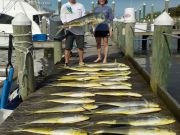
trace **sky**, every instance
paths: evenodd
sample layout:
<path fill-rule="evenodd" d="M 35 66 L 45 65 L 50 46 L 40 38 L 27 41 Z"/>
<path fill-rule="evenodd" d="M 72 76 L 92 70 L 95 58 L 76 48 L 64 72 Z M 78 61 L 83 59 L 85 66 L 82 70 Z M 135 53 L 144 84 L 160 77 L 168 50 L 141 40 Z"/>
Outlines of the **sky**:
<path fill-rule="evenodd" d="M 118 17 L 123 15 L 125 7 L 126 8 L 133 7 L 135 10 L 141 8 L 142 8 L 143 3 L 146 3 L 147 7 L 147 11 L 146 13 L 150 12 L 150 8 L 153 3 L 154 5 L 154 10 L 157 11 L 162 11 L 164 8 L 164 0 L 115 0 L 115 5 L 116 7 L 115 12 L 115 16 Z M 85 6 L 85 7 L 87 11 L 90 11 L 91 9 L 91 3 L 92 1 L 96 2 L 98 0 L 76 0 L 81 3 Z M 177 7 L 175 6 L 180 5 L 180 0 L 170 0 L 169 2 L 170 7 Z M 112 4 L 112 0 L 109 0 L 109 4 L 107 5 L 111 6 Z M 63 2 L 61 3 L 65 3 L 68 0 L 60 0 Z"/>

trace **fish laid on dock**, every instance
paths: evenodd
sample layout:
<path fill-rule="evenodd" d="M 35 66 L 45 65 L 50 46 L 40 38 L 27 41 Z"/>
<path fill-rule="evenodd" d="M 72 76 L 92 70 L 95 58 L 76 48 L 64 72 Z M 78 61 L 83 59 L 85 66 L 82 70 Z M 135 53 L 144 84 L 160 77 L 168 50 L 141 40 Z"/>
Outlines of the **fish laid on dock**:
<path fill-rule="evenodd" d="M 91 64 L 87 64 L 84 66 L 89 67 L 129 67 L 125 64 L 121 63 L 115 63 L 117 62 L 113 63 L 103 63 Z"/>
<path fill-rule="evenodd" d="M 93 80 L 97 80 L 101 79 L 97 76 L 64 76 L 60 78 L 57 80 L 64 81 L 74 81 L 72 80 L 79 81 L 84 81 Z"/>
<path fill-rule="evenodd" d="M 45 100 L 48 102 L 62 103 L 65 104 L 84 104 L 93 103 L 96 101 L 94 99 L 86 98 L 58 98 L 60 99 L 55 99 Z"/>
<path fill-rule="evenodd" d="M 102 77 L 100 76 L 126 76 L 131 74 L 131 71 L 125 71 L 117 72 L 113 71 L 109 72 L 105 71 L 99 72 L 79 72 L 81 71 L 77 72 L 67 73 L 66 75 L 70 76 L 71 75 L 77 75 L 75 76 L 81 75 L 90 76 L 90 75 Z"/>
<path fill-rule="evenodd" d="M 118 134 L 116 135 L 120 134 L 119 135 L 123 134 L 124 135 L 175 135 L 177 134 L 173 131 L 167 129 L 153 128 L 121 128 L 117 129 L 117 128 L 115 129 L 104 129 L 94 132 L 94 134 Z"/>
<path fill-rule="evenodd" d="M 129 86 L 123 85 L 104 85 L 102 86 L 92 87 L 90 88 L 97 89 L 105 89 L 118 90 L 123 89 L 124 91 L 124 89 L 128 90 L 133 89 Z M 109 84 L 109 83 L 108 82 L 108 84 Z"/>
<path fill-rule="evenodd" d="M 88 110 L 92 110 L 98 108 L 98 107 L 97 105 L 89 104 L 80 105 L 76 104 L 68 104 L 70 105 L 66 105 L 54 107 L 45 109 L 41 109 L 36 111 L 31 112 L 36 114 L 37 112 L 38 114 L 41 113 L 51 113 L 66 112 L 79 112 L 86 111 L 86 109 Z"/>
<path fill-rule="evenodd" d="M 70 97 L 91 97 L 95 96 L 95 94 L 88 92 L 83 91 L 81 92 L 62 92 L 50 94 L 51 95 L 59 96 Z"/>
<path fill-rule="evenodd" d="M 129 67 L 124 67 L 110 68 L 92 68 L 88 67 L 90 68 L 86 67 L 64 67 L 65 69 L 77 71 L 87 72 L 91 72 L 104 71 L 126 71 L 130 69 Z"/>
<path fill-rule="evenodd" d="M 141 114 L 145 113 L 158 112 L 162 109 L 161 108 L 149 107 L 144 107 L 137 106 L 133 107 L 117 107 L 103 110 L 94 112 L 97 114 L 121 114 L 130 115 Z"/>
<path fill-rule="evenodd" d="M 138 93 L 133 92 L 129 92 L 117 91 L 109 91 L 107 92 L 95 92 L 96 95 L 100 95 L 113 96 L 125 96 L 138 97 L 142 97 L 142 95 Z"/>
<path fill-rule="evenodd" d="M 64 87 L 78 87 L 83 88 L 94 87 L 103 86 L 101 84 L 95 83 L 88 83 L 74 82 L 68 82 L 64 83 L 58 83 L 52 84 L 49 86 L 54 86 L 61 87 L 59 86 Z"/>
<path fill-rule="evenodd" d="M 60 117 L 62 116 L 50 118 L 44 118 L 32 121 L 26 124 L 31 124 L 36 123 L 37 125 L 37 123 L 41 124 L 46 123 L 52 123 L 56 124 L 54 123 L 63 124 L 70 124 L 80 122 L 85 121 L 89 119 L 89 117 L 85 115 L 76 115 L 72 116 L 66 116 L 66 117 L 64 116 Z"/>
<path fill-rule="evenodd" d="M 149 107 L 159 107 L 159 105 L 155 103 L 151 102 L 141 101 L 121 101 L 117 102 L 99 102 L 99 104 L 106 105 L 108 105 L 120 107 L 132 107 L 136 106 Z"/>
<path fill-rule="evenodd" d="M 15 130 L 12 132 L 27 132 L 39 134 L 50 135 L 87 135 L 89 134 L 85 131 L 81 129 L 75 128 L 60 128 L 56 129 L 48 128 L 26 128 L 22 129 Z"/>
<path fill-rule="evenodd" d="M 167 116 L 161 117 L 157 117 L 154 116 L 150 117 L 144 117 L 132 118 L 120 119 L 116 120 L 112 120 L 112 119 L 108 121 L 100 121 L 95 124 L 101 124 L 116 125 L 123 125 L 138 126 L 155 126 L 166 125 L 171 124 L 175 122 L 175 119 L 174 118 L 166 117 Z"/>
<path fill-rule="evenodd" d="M 121 86 L 120 85 L 122 86 L 126 86 L 130 87 L 133 85 L 127 82 L 123 82 L 113 81 L 112 82 L 107 80 L 108 81 L 101 80 L 103 81 L 99 80 L 94 80 L 96 81 L 90 81 L 95 83 L 96 82 L 102 85 L 108 86 L 117 85 Z"/>

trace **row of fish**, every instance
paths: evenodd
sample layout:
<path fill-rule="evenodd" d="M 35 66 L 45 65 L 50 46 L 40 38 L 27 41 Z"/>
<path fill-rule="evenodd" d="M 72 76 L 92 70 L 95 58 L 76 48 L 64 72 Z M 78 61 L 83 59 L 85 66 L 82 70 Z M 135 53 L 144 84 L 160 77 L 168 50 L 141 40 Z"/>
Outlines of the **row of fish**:
<path fill-rule="evenodd" d="M 46 114 L 57 113 L 70 113 L 79 112 L 82 114 L 78 114 L 54 117 L 42 118 L 27 122 L 23 125 L 34 124 L 73 124 L 82 122 L 87 121 L 91 126 L 91 124 L 95 126 L 102 125 L 127 125 L 133 127 L 115 128 L 97 129 L 90 131 L 86 131 L 79 128 L 67 127 L 62 127 L 57 129 L 51 128 L 24 128 L 13 131 L 16 132 L 27 132 L 40 134 L 57 135 L 77 135 L 110 134 L 138 135 L 176 135 L 176 133 L 170 130 L 159 128 L 149 128 L 148 126 L 154 127 L 155 126 L 160 126 L 174 123 L 175 122 L 174 118 L 166 116 L 129 117 L 139 114 L 149 113 L 162 111 L 160 107 L 157 103 L 151 102 L 145 100 L 123 101 L 99 102 L 95 101 L 94 96 L 104 96 L 129 97 L 133 97 L 137 99 L 142 99 L 142 95 L 135 92 L 127 91 L 132 89 L 132 84 L 124 81 L 130 79 L 131 72 L 128 70 L 130 69 L 127 65 L 119 63 L 109 63 L 105 64 L 89 64 L 84 67 L 71 67 L 66 69 L 75 71 L 74 72 L 68 73 L 66 75 L 59 78 L 58 81 L 67 81 L 65 82 L 60 82 L 52 84 L 51 86 L 62 87 L 75 87 L 91 89 L 96 89 L 96 91 L 82 91 L 64 92 L 52 93 L 48 96 L 53 97 L 44 102 L 52 102 L 58 104 L 56 107 L 52 107 L 38 110 L 30 112 L 33 114 L 41 114 L 48 113 Z M 103 119 L 92 121 L 90 116 L 95 114 L 104 116 L 113 115 L 125 115 L 128 117 L 107 120 Z M 100 109 L 100 106 L 109 106 L 109 109 Z M 109 91 L 103 91 L 103 89 L 109 89 Z"/>

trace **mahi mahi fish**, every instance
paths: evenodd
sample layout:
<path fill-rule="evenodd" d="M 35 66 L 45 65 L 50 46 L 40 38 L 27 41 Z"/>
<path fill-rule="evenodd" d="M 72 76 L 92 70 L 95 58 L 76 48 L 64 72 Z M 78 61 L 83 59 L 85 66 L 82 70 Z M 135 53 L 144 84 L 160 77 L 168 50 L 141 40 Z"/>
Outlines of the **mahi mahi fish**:
<path fill-rule="evenodd" d="M 108 105 L 120 107 L 131 107 L 136 106 L 151 107 L 159 107 L 159 105 L 155 103 L 151 102 L 143 101 L 121 101 L 117 102 L 97 102 L 103 105 Z"/>
<path fill-rule="evenodd" d="M 91 88 L 98 89 L 110 89 L 115 90 L 118 89 L 116 90 L 120 89 L 124 89 L 128 90 L 133 89 L 129 86 L 125 85 L 106 85 L 105 82 L 103 86 L 93 87 Z M 108 82 L 108 84 L 109 84 L 109 83 Z"/>
<path fill-rule="evenodd" d="M 107 80 L 107 81 L 102 80 L 104 81 L 98 80 L 94 80 L 96 81 L 90 81 L 92 82 L 96 82 L 102 85 L 108 86 L 117 85 L 122 86 L 126 86 L 130 87 L 133 85 L 127 82 L 122 82 L 112 81 L 112 82 Z"/>
<path fill-rule="evenodd" d="M 44 109 L 36 110 L 38 111 L 34 111 L 31 113 L 39 113 L 37 114 L 44 113 L 51 113 L 66 112 L 80 112 L 88 110 L 90 110 L 98 108 L 98 107 L 97 105 L 89 104 L 80 105 L 76 104 L 71 104 L 67 105 L 59 106 L 56 107 Z"/>
<path fill-rule="evenodd" d="M 75 128 L 60 128 L 56 129 L 48 128 L 25 128 L 23 129 L 13 130 L 13 132 L 27 132 L 39 134 L 50 135 L 87 135 L 89 134 L 85 131 L 81 129 Z"/>
<path fill-rule="evenodd" d="M 66 69 L 77 71 L 81 71 L 86 72 L 84 71 L 88 72 L 92 72 L 103 71 L 126 71 L 130 69 L 129 67 L 123 67 L 109 68 L 104 68 L 106 67 L 102 68 L 104 67 L 100 68 L 102 67 L 98 68 L 92 68 L 88 67 L 90 68 L 86 67 L 63 67 Z"/>
<path fill-rule="evenodd" d="M 49 118 L 44 118 L 32 121 L 26 124 L 41 123 L 39 124 L 44 123 L 55 123 L 62 124 L 66 123 L 64 124 L 69 123 L 67 124 L 75 123 L 87 120 L 89 119 L 89 117 L 85 115 L 75 115 L 71 116 L 65 116 L 67 117 L 64 116 L 60 117 L 62 116 Z"/>
<path fill-rule="evenodd" d="M 115 128 L 117 129 L 107 129 L 99 130 L 93 133 L 96 134 L 104 134 L 102 133 L 111 134 L 117 134 L 122 135 L 120 134 L 127 135 L 175 135 L 177 134 L 173 131 L 167 129 L 153 128 L 117 128 L 119 129 Z"/>
<path fill-rule="evenodd" d="M 133 107 L 116 107 L 108 109 L 97 111 L 94 113 L 101 114 L 120 114 L 131 115 L 140 114 L 153 112 L 157 112 L 161 110 L 161 108 L 156 107 L 158 108 L 152 107 L 146 107 L 137 106 Z"/>
<path fill-rule="evenodd" d="M 83 81 L 93 80 L 97 80 L 101 79 L 97 76 L 64 76 L 58 79 L 58 80 L 63 81 L 70 80 L 68 81 L 72 80 Z"/>
<path fill-rule="evenodd" d="M 102 63 L 94 64 L 87 64 L 84 66 L 91 67 L 129 67 L 125 64 L 121 63 L 115 63 L 117 62 L 113 63 L 106 63 L 100 64 Z"/>
<path fill-rule="evenodd" d="M 68 82 L 64 83 L 61 83 L 51 84 L 51 86 L 54 86 L 61 87 L 59 86 L 64 87 L 78 87 L 82 88 L 83 86 L 83 88 L 94 87 L 92 86 L 96 87 L 101 86 L 103 85 L 96 83 L 88 83 L 74 82 Z"/>
<path fill-rule="evenodd" d="M 110 91 L 106 92 L 95 92 L 96 95 L 100 95 L 113 96 L 125 96 L 138 97 L 142 97 L 142 95 L 138 93 L 130 92 L 116 91 Z"/>
<path fill-rule="evenodd" d="M 105 17 L 104 14 L 100 13 L 95 14 L 93 13 L 89 14 L 88 14 L 84 16 L 73 20 L 69 22 L 65 23 L 61 26 L 61 28 L 65 28 L 77 26 L 83 26 L 87 24 L 95 25 L 101 23 L 105 21 Z"/>
<path fill-rule="evenodd" d="M 95 96 L 95 94 L 88 92 L 80 91 L 82 92 L 65 92 L 53 93 L 49 95 L 53 95 L 60 96 L 69 97 L 91 97 Z"/>
<path fill-rule="evenodd" d="M 130 72 L 132 71 L 128 71 L 116 72 L 111 71 L 113 72 L 102 71 L 104 72 L 77 72 L 67 73 L 66 75 L 70 76 L 71 75 L 77 75 L 75 76 L 79 75 L 83 75 L 90 76 L 90 75 L 97 76 L 126 76 L 132 73 Z"/>
<path fill-rule="evenodd" d="M 86 98 L 58 98 L 60 99 L 55 99 L 45 100 L 48 102 L 63 103 L 64 104 L 68 103 L 75 104 L 82 104 L 93 103 L 96 101 L 94 99 Z"/>
<path fill-rule="evenodd" d="M 154 116 L 150 117 L 145 117 L 131 118 L 121 119 L 115 120 L 99 121 L 95 124 L 101 124 L 116 125 L 124 125 L 139 126 L 157 126 L 171 124 L 175 122 L 175 119 L 170 117 L 163 116 L 159 117 Z"/>

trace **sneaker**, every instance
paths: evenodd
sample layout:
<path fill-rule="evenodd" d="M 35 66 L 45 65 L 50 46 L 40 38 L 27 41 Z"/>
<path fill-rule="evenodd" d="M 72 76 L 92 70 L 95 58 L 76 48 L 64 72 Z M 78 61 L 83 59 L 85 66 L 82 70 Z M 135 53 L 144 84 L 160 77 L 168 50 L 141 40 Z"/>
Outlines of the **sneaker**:
<path fill-rule="evenodd" d="M 80 66 L 85 66 L 85 63 L 84 62 L 80 62 L 79 65 Z"/>

